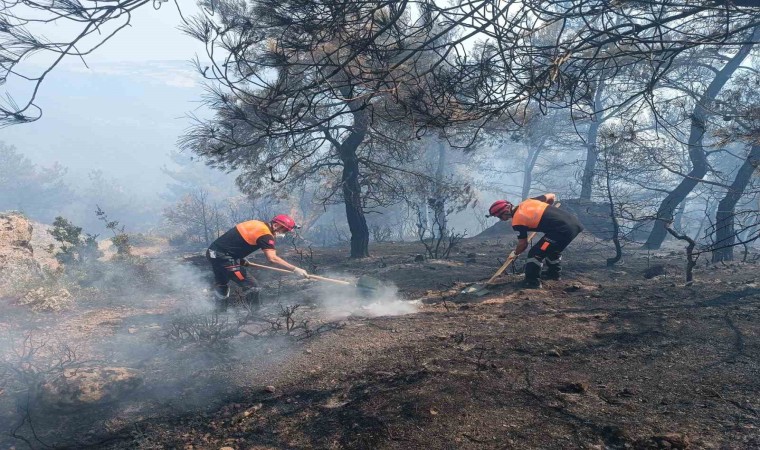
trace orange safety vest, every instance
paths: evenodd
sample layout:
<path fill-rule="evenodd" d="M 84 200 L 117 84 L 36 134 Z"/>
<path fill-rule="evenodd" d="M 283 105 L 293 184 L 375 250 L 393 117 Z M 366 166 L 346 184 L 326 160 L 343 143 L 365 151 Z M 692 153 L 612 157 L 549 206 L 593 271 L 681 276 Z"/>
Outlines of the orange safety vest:
<path fill-rule="evenodd" d="M 236 225 L 236 228 L 245 242 L 251 245 L 257 245 L 257 241 L 261 236 L 274 234 L 266 223 L 256 220 L 252 220 L 243 222 Z"/>
<path fill-rule="evenodd" d="M 512 226 L 525 226 L 531 229 L 537 229 L 544 212 L 549 205 L 548 203 L 533 199 L 529 199 L 519 204 L 512 219 Z"/>

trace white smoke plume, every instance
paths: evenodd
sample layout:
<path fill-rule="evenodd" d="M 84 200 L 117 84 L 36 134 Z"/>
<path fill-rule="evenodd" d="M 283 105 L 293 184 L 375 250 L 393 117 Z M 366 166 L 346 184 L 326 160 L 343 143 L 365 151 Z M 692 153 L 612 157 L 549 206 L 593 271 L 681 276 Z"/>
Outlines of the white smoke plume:
<path fill-rule="evenodd" d="M 313 281 L 317 284 L 317 300 L 320 306 L 324 308 L 326 319 L 338 319 L 353 316 L 373 317 L 382 316 L 393 316 L 411 314 L 417 312 L 420 303 L 402 299 L 399 295 L 397 287 L 391 283 L 380 284 L 376 289 L 368 289 L 360 287 L 340 285 L 325 282 Z M 341 274 L 328 274 L 327 277 L 356 282 L 356 280 Z"/>

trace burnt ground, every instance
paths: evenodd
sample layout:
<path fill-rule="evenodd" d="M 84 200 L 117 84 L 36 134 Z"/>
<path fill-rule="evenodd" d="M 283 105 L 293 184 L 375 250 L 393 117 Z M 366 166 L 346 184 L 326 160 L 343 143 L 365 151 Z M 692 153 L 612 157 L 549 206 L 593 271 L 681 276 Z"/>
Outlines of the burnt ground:
<path fill-rule="evenodd" d="M 403 298 L 420 300 L 418 313 L 391 317 L 367 317 L 359 313 L 322 323 L 329 326 L 305 337 L 240 335 L 231 356 L 198 360 L 194 355 L 175 363 L 192 376 L 178 383 L 147 383 L 141 397 L 87 418 L 86 432 L 45 443 L 80 448 L 231 448 L 240 449 L 304 448 L 760 448 L 760 280 L 757 263 L 699 264 L 694 286 L 683 286 L 683 256 L 678 246 L 656 253 L 630 251 L 621 265 L 609 269 L 603 264 L 610 250 L 588 241 L 575 243 L 566 253 L 564 280 L 546 283 L 543 290 L 524 290 L 518 286 L 519 275 L 509 274 L 488 294 L 482 297 L 458 295 L 465 283 L 485 279 L 497 268 L 508 242 L 468 240 L 450 261 L 414 262 L 415 244 L 377 244 L 372 258 L 358 262 L 344 260 L 345 249 L 315 249 L 314 262 L 322 272 L 365 274 L 396 283 Z M 93 320 L 79 318 L 75 329 L 139 339 L 165 311 L 114 307 L 90 310 Z M 283 288 L 296 295 L 310 296 L 303 282 Z M 147 358 L 139 369 L 159 375 L 162 369 Z M 50 430 L 65 422 L 41 411 Z M 664 274 L 647 279 L 644 273 L 661 264 Z M 168 358 L 182 350 L 164 349 L 151 357 Z M 103 320 L 106 311 L 120 319 Z M 67 416 L 66 427 L 77 420 Z M 318 316 L 318 305 L 308 312 Z"/>

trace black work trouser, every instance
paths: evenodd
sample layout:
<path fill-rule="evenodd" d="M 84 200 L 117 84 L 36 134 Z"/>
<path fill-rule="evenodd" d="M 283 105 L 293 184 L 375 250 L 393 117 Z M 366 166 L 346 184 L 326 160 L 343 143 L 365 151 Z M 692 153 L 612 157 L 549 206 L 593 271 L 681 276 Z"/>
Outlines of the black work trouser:
<path fill-rule="evenodd" d="M 544 260 L 546 260 L 547 266 L 547 274 L 556 276 L 560 274 L 561 270 L 561 264 L 562 252 L 574 239 L 581 231 L 576 232 L 572 231 L 556 233 L 547 233 L 534 245 L 528 253 L 528 260 L 525 267 L 525 279 L 540 279 L 542 269 Z"/>
<path fill-rule="evenodd" d="M 241 265 L 241 260 L 209 249 L 206 253 L 207 260 L 210 262 L 214 275 L 215 281 L 215 290 L 219 297 L 226 299 L 229 295 L 229 280 L 233 281 L 241 287 L 247 303 L 259 304 L 259 285 L 256 279 L 248 273 L 245 267 Z"/>

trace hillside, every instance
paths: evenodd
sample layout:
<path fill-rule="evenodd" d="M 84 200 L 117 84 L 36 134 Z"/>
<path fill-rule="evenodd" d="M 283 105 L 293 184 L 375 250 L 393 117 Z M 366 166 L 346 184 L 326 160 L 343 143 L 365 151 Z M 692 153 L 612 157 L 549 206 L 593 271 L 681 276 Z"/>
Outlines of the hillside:
<path fill-rule="evenodd" d="M 101 385 L 115 387 L 99 401 L 30 401 L 25 422 L 15 418 L 8 391 L 1 399 L 6 418 L 17 420 L 18 431 L 34 448 L 46 445 L 88 448 L 479 448 L 758 448 L 760 295 L 756 262 L 698 267 L 694 286 L 683 287 L 681 249 L 646 254 L 630 251 L 623 265 L 610 269 L 603 267 L 609 250 L 588 239 L 573 244 L 566 254 L 566 280 L 546 283 L 544 291 L 518 288 L 519 275 L 507 275 L 490 294 L 480 297 L 458 295 L 464 284 L 488 277 L 503 256 L 507 240 L 470 239 L 450 261 L 415 261 L 416 243 L 376 244 L 373 257 L 358 262 L 344 260 L 345 249 L 315 249 L 313 261 L 320 273 L 342 276 L 368 274 L 399 287 L 398 299 L 388 290 L 379 298 L 363 299 L 354 292 L 257 272 L 267 286 L 262 310 L 249 314 L 239 307 L 219 316 L 211 315 L 201 287 L 205 269 L 177 256 L 148 260 L 152 267 L 171 267 L 171 282 L 134 285 L 119 292 L 79 302 L 73 311 L 57 316 L 34 316 L 6 304 L 0 327 L 13 332 L 34 325 L 78 348 L 82 368 L 107 368 L 134 382 L 112 381 Z M 216 343 L 200 337 L 182 339 L 182 327 L 216 333 Z M 290 325 L 282 314 L 298 304 Z"/>

